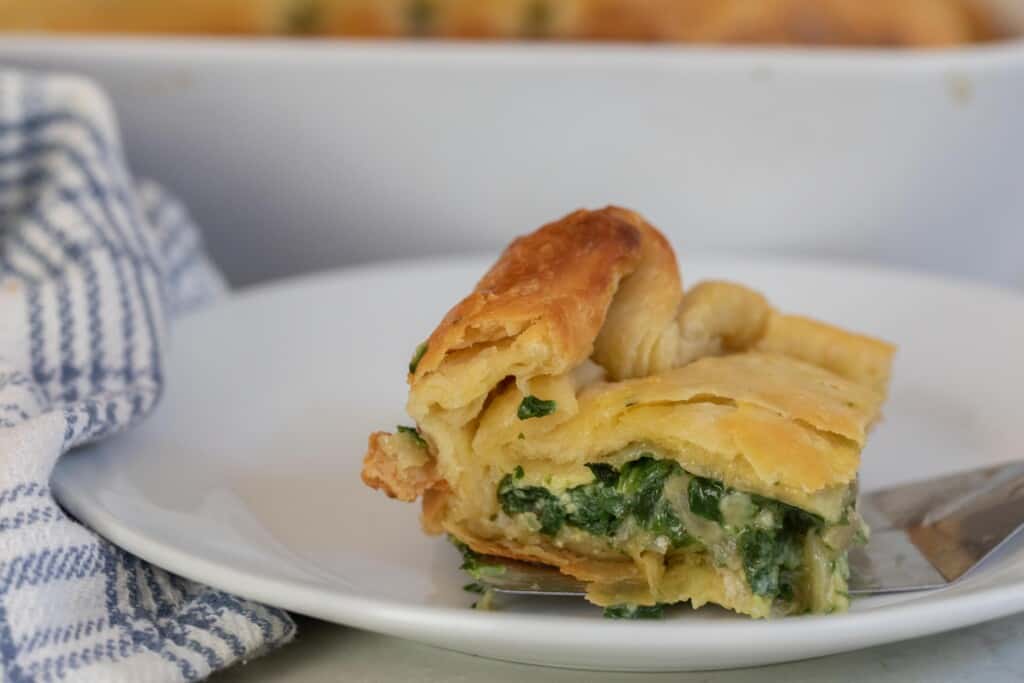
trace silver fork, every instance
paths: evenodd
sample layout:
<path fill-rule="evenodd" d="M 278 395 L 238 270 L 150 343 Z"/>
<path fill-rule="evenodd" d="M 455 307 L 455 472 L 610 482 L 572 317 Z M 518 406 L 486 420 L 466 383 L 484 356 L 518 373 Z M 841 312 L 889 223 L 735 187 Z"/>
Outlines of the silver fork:
<path fill-rule="evenodd" d="M 1014 462 L 872 492 L 861 496 L 859 511 L 873 531 L 868 545 L 850 551 L 850 593 L 859 595 L 933 589 L 947 586 L 960 579 L 994 553 L 1024 526 L 1024 462 Z M 582 583 L 547 566 L 494 558 L 493 563 L 505 566 L 503 573 L 482 573 L 478 582 L 501 593 L 580 596 L 585 592 Z"/>

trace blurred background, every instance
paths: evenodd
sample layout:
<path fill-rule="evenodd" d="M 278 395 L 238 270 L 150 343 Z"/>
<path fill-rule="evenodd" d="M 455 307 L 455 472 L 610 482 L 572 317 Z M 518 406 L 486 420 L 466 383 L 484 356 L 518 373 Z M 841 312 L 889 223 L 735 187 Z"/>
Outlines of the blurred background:
<path fill-rule="evenodd" d="M 627 205 L 647 215 L 685 251 L 718 251 L 859 259 L 1024 287 L 1024 0 L 196 0 L 0 0 L 0 58 L 6 63 L 71 71 L 96 77 L 114 97 L 131 167 L 178 192 L 205 230 L 212 252 L 235 286 L 372 260 L 485 251 L 580 206 Z"/>

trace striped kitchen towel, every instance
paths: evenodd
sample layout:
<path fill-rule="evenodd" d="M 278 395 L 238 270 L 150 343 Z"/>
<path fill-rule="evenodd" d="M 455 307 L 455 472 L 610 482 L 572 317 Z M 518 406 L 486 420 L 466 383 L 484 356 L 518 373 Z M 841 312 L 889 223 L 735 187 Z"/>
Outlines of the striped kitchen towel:
<path fill-rule="evenodd" d="M 111 436 L 144 418 L 156 406 L 165 382 L 164 361 L 172 319 L 218 295 L 223 285 L 203 253 L 198 235 L 182 207 L 154 184 L 134 181 L 126 168 L 110 103 L 94 85 L 79 78 L 0 71 L 0 672 L 4 681 L 172 681 L 201 679 L 213 671 L 252 657 L 293 638 L 294 625 L 288 615 L 167 573 L 111 545 L 61 511 L 47 484 L 57 458 L 76 446 Z"/>

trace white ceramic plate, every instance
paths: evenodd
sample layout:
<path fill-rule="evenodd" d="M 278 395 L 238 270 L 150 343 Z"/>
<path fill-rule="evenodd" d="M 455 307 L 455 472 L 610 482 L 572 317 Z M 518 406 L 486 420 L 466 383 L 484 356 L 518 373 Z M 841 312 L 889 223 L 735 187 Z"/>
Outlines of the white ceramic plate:
<path fill-rule="evenodd" d="M 444 539 L 421 535 L 415 506 L 395 502 L 361 485 L 358 470 L 369 432 L 404 422 L 405 370 L 411 350 L 481 275 L 485 261 L 390 263 L 253 290 L 187 319 L 176 328 L 165 401 L 151 419 L 128 434 L 63 458 L 53 478 L 58 497 L 72 512 L 112 540 L 144 558 L 190 578 L 296 612 L 483 656 L 550 665 L 622 670 L 679 670 L 746 666 L 823 655 L 942 631 L 1024 610 L 1024 544 L 1016 543 L 958 586 L 939 592 L 858 599 L 849 614 L 756 622 L 715 609 L 672 608 L 661 622 L 611 622 L 582 601 L 562 598 L 505 600 L 503 609 L 493 613 L 470 611 L 458 554 Z M 901 346 L 886 417 L 865 451 L 862 481 L 866 489 L 1019 458 L 1020 386 L 1024 385 L 1024 298 L 1006 291 L 912 275 L 827 264 L 691 259 L 683 264 L 688 281 L 714 274 L 762 288 L 781 309 L 811 314 L 895 341 Z"/>

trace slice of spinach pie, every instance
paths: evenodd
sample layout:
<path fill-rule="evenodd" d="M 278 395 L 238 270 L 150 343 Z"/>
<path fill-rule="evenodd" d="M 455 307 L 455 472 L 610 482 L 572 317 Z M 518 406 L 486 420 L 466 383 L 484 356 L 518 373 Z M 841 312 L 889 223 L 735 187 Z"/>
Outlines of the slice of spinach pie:
<path fill-rule="evenodd" d="M 423 525 L 429 533 L 448 533 L 477 553 L 547 564 L 586 583 L 588 600 L 602 606 L 645 606 L 690 601 L 695 608 L 710 602 L 753 617 L 844 610 L 848 605 L 846 552 L 868 533 L 856 509 L 857 471 L 864 442 L 885 398 L 894 348 L 885 342 L 777 311 L 757 292 L 728 282 L 705 282 L 683 291 L 674 253 L 665 238 L 636 213 L 613 207 L 577 212 L 514 241 L 469 296 L 452 308 L 410 364 L 408 410 L 417 428 L 371 435 L 363 469 L 364 482 L 404 501 L 423 498 Z"/>

